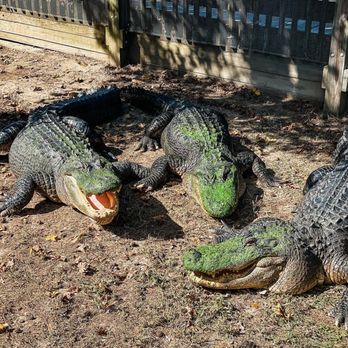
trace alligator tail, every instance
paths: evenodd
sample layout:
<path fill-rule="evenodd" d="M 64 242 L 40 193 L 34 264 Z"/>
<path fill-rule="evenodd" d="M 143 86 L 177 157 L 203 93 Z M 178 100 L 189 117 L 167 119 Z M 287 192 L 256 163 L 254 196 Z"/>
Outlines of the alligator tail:
<path fill-rule="evenodd" d="M 334 164 L 336 165 L 341 163 L 343 164 L 344 163 L 348 164 L 348 127 L 346 127 L 343 132 L 343 134 L 339 140 L 337 144 L 336 148 L 334 152 Z"/>
<path fill-rule="evenodd" d="M 113 121 L 117 117 L 123 115 L 122 105 L 120 97 L 120 89 L 113 87 L 106 87 L 104 88 L 92 89 L 77 96 L 77 97 L 65 100 L 46 106 L 44 109 L 55 110 L 59 116 L 70 116 L 77 117 L 86 121 L 89 125 L 93 127 L 96 125 Z"/>
<path fill-rule="evenodd" d="M 144 111 L 152 114 L 155 113 L 157 114 L 174 109 L 177 106 L 178 102 L 176 98 L 144 89 L 145 88 L 135 87 L 130 85 L 121 89 L 121 97 L 125 98 L 127 102 L 136 107 Z"/>

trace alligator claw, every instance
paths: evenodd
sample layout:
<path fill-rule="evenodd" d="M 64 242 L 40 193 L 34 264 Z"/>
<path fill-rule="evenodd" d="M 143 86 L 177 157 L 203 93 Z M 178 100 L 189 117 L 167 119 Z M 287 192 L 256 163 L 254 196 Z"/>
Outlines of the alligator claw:
<path fill-rule="evenodd" d="M 2 202 L 6 201 L 7 197 L 8 196 L 0 196 L 0 202 Z M 0 208 L 1 210 L 1 205 Z"/>
<path fill-rule="evenodd" d="M 275 176 L 268 175 L 262 179 L 265 179 L 263 180 L 266 185 L 270 187 L 279 187 L 283 184 L 287 183 L 287 181 Z"/>
<path fill-rule="evenodd" d="M 222 225 L 222 228 L 225 230 L 231 231 L 233 230 L 222 218 L 220 221 Z"/>
<path fill-rule="evenodd" d="M 135 188 L 144 192 L 148 192 L 153 190 L 153 187 L 151 185 L 147 185 L 146 183 L 140 181 L 134 185 Z"/>
<path fill-rule="evenodd" d="M 152 151 L 159 149 L 159 145 L 158 141 L 147 136 L 143 136 L 142 138 L 135 149 L 135 151 L 138 151 L 145 152 L 149 150 Z"/>
<path fill-rule="evenodd" d="M 12 214 L 13 210 L 14 209 L 9 208 L 7 204 L 6 203 L 2 203 L 1 205 L 0 203 L 0 216 L 2 217 L 7 216 Z"/>
<path fill-rule="evenodd" d="M 341 327 L 339 326 L 344 326 L 344 330 L 348 330 L 348 290 L 346 290 L 343 295 L 341 300 L 334 308 L 331 312 L 330 315 L 334 317 L 336 326 Z"/>

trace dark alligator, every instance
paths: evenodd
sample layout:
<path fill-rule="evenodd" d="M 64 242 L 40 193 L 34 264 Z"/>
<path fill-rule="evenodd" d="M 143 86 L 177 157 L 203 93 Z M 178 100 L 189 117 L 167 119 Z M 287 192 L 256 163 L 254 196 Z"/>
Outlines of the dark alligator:
<path fill-rule="evenodd" d="M 210 288 L 225 289 L 258 288 L 267 288 L 271 291 L 280 293 L 300 294 L 309 290 L 318 284 L 330 283 L 347 285 L 348 281 L 348 130 L 345 130 L 336 148 L 333 165 L 323 167 L 316 170 L 308 177 L 304 191 L 307 192 L 297 209 L 297 213 L 291 221 L 284 221 L 277 219 L 266 218 L 258 220 L 241 230 L 234 230 L 225 226 L 219 230 L 218 244 L 200 246 L 188 252 L 184 258 L 184 266 L 190 273 L 190 277 L 194 283 Z M 346 287 L 342 299 L 335 308 L 334 313 L 337 325 L 343 324 L 348 330 L 348 288 Z"/>
<path fill-rule="evenodd" d="M 133 105 L 147 112 L 158 114 L 146 128 L 144 136 L 141 140 L 137 149 L 145 151 L 158 149 L 160 142 L 166 155 L 161 157 L 153 163 L 150 175 L 136 184 L 138 188 L 145 190 L 153 190 L 167 181 L 171 172 L 181 176 L 188 190 L 194 197 L 205 211 L 212 217 L 223 218 L 231 215 L 237 206 L 238 200 L 245 190 L 242 174 L 246 169 L 251 168 L 253 172 L 260 180 L 268 185 L 278 185 L 279 181 L 269 174 L 263 161 L 251 151 L 243 147 L 240 143 L 231 141 L 227 123 L 223 116 L 205 107 L 198 107 L 187 101 L 180 101 L 172 97 L 138 88 L 127 87 L 122 90 L 122 95 Z"/>
<path fill-rule="evenodd" d="M 103 144 L 95 134 L 91 126 L 111 120 L 121 113 L 121 103 L 118 88 L 107 88 L 38 109 L 30 115 L 27 122 L 18 121 L 0 131 L 0 148 L 9 149 L 9 161 L 11 169 L 16 176 L 17 180 L 13 189 L 0 204 L 0 215 L 4 216 L 18 212 L 28 204 L 36 190 L 53 201 L 60 202 L 74 207 L 101 224 L 107 224 L 118 214 L 118 194 L 122 183 L 133 178 L 139 179 L 149 174 L 146 169 L 131 162 L 112 162 L 107 158 L 109 154 L 105 151 L 105 156 L 100 155 L 95 148 L 105 149 Z"/>

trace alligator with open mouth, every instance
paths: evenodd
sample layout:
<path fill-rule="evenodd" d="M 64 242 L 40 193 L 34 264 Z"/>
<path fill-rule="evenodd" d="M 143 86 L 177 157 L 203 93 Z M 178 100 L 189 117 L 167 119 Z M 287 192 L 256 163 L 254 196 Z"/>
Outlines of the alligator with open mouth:
<path fill-rule="evenodd" d="M 295 294 L 301 294 L 320 284 L 327 283 L 342 284 L 346 285 L 342 298 L 333 311 L 337 325 L 343 324 L 348 330 L 348 164 L 348 130 L 345 130 L 337 145 L 334 155 L 334 161 L 332 165 L 322 167 L 314 171 L 308 178 L 304 189 L 305 195 L 297 210 L 296 214 L 291 221 L 269 218 L 259 219 L 239 231 L 225 226 L 218 230 L 218 244 L 202 245 L 186 253 L 184 257 L 184 268 L 189 271 L 191 280 L 196 284 L 209 288 L 219 289 L 266 288 L 273 292 Z"/>
<path fill-rule="evenodd" d="M 110 223 L 117 214 L 119 204 L 118 193 L 125 182 L 134 179 L 138 180 L 150 174 L 144 167 L 128 161 L 115 162 L 103 143 L 93 130 L 94 125 L 110 121 L 122 112 L 119 88 L 112 87 L 99 89 L 77 97 L 39 108 L 30 115 L 27 122 L 17 121 L 0 130 L 0 149 L 4 151 L 9 150 L 9 159 L 10 167 L 17 179 L 12 191 L 5 196 L 0 204 L 0 215 L 5 216 L 18 212 L 27 205 L 36 191 L 56 202 L 60 202 L 72 206 L 101 224 Z"/>

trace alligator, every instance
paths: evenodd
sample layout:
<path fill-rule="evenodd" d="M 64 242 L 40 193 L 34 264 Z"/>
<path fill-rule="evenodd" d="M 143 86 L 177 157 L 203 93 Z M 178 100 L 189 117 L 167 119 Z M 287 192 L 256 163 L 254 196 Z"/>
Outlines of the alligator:
<path fill-rule="evenodd" d="M 101 224 L 106 224 L 111 222 L 118 212 L 119 204 L 118 194 L 123 183 L 134 178 L 138 180 L 150 174 L 144 167 L 131 162 L 115 162 L 110 160 L 109 152 L 99 153 L 98 148 L 106 148 L 93 131 L 92 126 L 112 120 L 116 116 L 121 114 L 120 91 L 116 88 L 105 88 L 75 98 L 39 108 L 30 115 L 27 122 L 18 121 L 6 127 L 0 131 L 0 149 L 4 150 L 9 149 L 9 159 L 10 167 L 17 179 L 12 191 L 3 198 L 0 204 L 0 215 L 5 216 L 18 212 L 28 204 L 32 197 L 35 190 L 55 202 L 60 202 L 72 206 Z"/>
<path fill-rule="evenodd" d="M 171 173 L 181 176 L 188 192 L 194 197 L 206 213 L 215 218 L 223 218 L 232 214 L 236 207 L 239 199 L 244 192 L 246 187 L 242 175 L 246 170 L 251 168 L 254 174 L 264 183 L 271 186 L 279 185 L 280 181 L 268 172 L 263 161 L 255 154 L 236 141 L 232 141 L 228 129 L 228 124 L 222 115 L 205 107 L 199 107 L 186 100 L 179 100 L 170 96 L 134 87 L 128 86 L 122 89 L 121 96 L 133 105 L 144 111 L 157 115 L 145 129 L 145 133 L 136 149 L 144 151 L 158 149 L 161 145 L 165 154 L 154 161 L 149 176 L 137 182 L 135 186 L 142 190 L 149 191 L 167 182 Z"/>
<path fill-rule="evenodd" d="M 306 193 L 297 208 L 294 217 L 289 222 L 274 218 L 263 218 L 255 221 L 241 230 L 235 230 L 225 225 L 221 228 L 217 229 L 216 244 L 200 246 L 187 252 L 184 257 L 184 267 L 189 273 L 193 283 L 209 288 L 220 289 L 265 288 L 277 293 L 301 294 L 322 283 L 346 284 L 342 298 L 332 313 L 336 319 L 336 325 L 344 325 L 348 330 L 348 168 L 348 130 L 346 129 L 338 142 L 334 155 L 333 165 L 322 167 L 311 173 L 306 182 L 304 189 Z"/>

